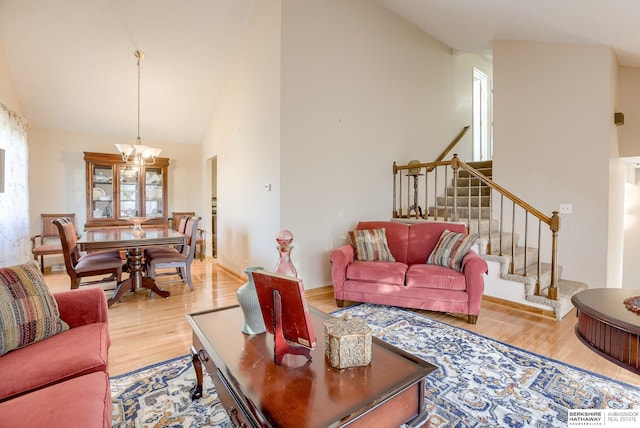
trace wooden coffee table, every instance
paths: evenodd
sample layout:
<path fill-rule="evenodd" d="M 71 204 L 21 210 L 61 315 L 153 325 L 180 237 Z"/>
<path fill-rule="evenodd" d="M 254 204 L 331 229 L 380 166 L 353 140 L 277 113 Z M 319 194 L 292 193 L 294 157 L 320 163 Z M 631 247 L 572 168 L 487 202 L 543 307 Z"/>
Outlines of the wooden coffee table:
<path fill-rule="evenodd" d="M 372 360 L 368 366 L 337 369 L 330 367 L 325 356 L 323 322 L 328 316 L 310 307 L 310 311 L 318 345 L 311 353 L 313 361 L 307 362 L 303 356 L 285 355 L 282 366 L 274 363 L 272 334 L 246 335 L 241 332 L 243 317 L 241 309 L 236 306 L 186 316 L 193 329 L 193 364 L 198 378 L 191 398 L 199 398 L 202 393 L 202 363 L 206 368 L 215 385 L 219 397 L 235 426 L 320 427 L 391 427 L 407 423 L 411 426 L 428 426 L 428 415 L 425 410 L 424 399 L 425 377 L 436 368 L 432 365 L 374 337 L 372 343 Z"/>
<path fill-rule="evenodd" d="M 640 289 L 598 288 L 581 291 L 572 297 L 572 303 L 576 306 L 578 313 L 578 322 L 575 328 L 576 336 L 588 347 L 605 358 L 635 373 L 640 374 L 640 315 L 628 310 L 623 303 L 626 298 L 640 295 Z"/>

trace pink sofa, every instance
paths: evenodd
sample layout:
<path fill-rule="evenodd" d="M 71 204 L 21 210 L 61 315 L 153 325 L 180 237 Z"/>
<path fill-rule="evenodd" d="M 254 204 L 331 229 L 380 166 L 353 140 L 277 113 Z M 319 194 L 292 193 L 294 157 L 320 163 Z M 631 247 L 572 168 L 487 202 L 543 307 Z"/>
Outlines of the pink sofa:
<path fill-rule="evenodd" d="M 54 293 L 62 320 L 69 324 L 70 329 L 43 340 L 9 352 L 0 357 L 0 427 L 81 427 L 110 427 L 112 410 L 108 366 L 108 349 L 110 344 L 106 298 L 102 289 L 89 287 L 80 289 Z"/>
<path fill-rule="evenodd" d="M 409 224 L 390 221 L 359 222 L 356 229 L 385 229 L 389 249 L 396 262 L 372 261 L 354 261 L 354 248 L 351 244 L 342 246 L 331 252 L 332 276 L 336 304 L 341 308 L 344 304 L 344 300 L 373 303 L 436 311 L 466 314 L 469 323 L 476 324 L 484 289 L 484 275 L 488 269 L 487 264 L 475 251 L 470 251 L 464 256 L 461 272 L 451 268 L 425 263 L 445 229 L 459 233 L 466 233 L 466 226 L 460 223 L 428 222 Z"/>

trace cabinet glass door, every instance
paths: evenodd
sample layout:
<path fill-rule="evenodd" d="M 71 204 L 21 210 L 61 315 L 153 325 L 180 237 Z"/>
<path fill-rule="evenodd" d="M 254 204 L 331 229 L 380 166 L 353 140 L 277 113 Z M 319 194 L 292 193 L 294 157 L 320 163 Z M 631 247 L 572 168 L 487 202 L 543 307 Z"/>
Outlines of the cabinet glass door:
<path fill-rule="evenodd" d="M 119 187 L 120 195 L 119 204 L 120 212 L 118 218 L 123 218 L 138 217 L 141 213 L 139 212 L 140 206 L 139 202 L 140 198 L 139 179 L 138 181 L 139 171 L 138 167 L 120 167 L 120 176 Z"/>
<path fill-rule="evenodd" d="M 98 165 L 94 164 L 92 167 L 93 183 L 93 187 L 91 190 L 91 211 L 93 219 L 114 219 L 113 204 L 113 165 Z"/>
<path fill-rule="evenodd" d="M 145 216 L 149 218 L 163 218 L 163 181 L 162 168 L 158 168 L 146 167 L 145 186 Z"/>

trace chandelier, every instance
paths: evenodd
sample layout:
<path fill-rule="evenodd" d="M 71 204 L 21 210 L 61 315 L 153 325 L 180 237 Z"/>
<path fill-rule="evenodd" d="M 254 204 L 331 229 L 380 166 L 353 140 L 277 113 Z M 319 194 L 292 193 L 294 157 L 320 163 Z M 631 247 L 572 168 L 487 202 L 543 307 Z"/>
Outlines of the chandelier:
<path fill-rule="evenodd" d="M 135 50 L 134 55 L 137 59 L 138 81 L 138 85 L 137 122 L 137 133 L 136 144 L 116 144 L 116 147 L 122 158 L 125 163 L 131 165 L 150 165 L 154 164 L 156 159 L 162 150 L 140 144 L 142 141 L 140 135 L 140 62 L 144 55 L 143 51 Z"/>

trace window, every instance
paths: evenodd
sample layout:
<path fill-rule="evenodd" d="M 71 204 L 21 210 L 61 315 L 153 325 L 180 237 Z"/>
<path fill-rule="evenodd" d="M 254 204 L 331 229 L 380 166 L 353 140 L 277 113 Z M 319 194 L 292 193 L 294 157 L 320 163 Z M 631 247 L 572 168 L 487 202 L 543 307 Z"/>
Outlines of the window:
<path fill-rule="evenodd" d="M 473 161 L 492 160 L 492 144 L 491 121 L 491 96 L 490 79 L 484 72 L 474 67 L 473 70 Z"/>

